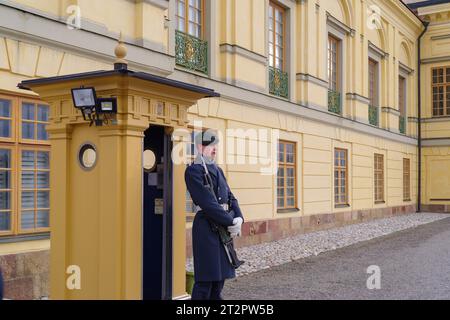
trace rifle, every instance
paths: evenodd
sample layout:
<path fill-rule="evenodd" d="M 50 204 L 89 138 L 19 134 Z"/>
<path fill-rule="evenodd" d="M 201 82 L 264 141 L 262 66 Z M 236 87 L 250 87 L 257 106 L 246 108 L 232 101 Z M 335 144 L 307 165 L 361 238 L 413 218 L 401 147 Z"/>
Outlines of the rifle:
<path fill-rule="evenodd" d="M 205 215 L 210 224 L 212 229 L 219 234 L 220 239 L 223 245 L 229 261 L 232 266 L 236 269 L 240 267 L 244 262 L 238 259 L 237 254 L 234 248 L 234 244 L 233 239 L 227 229 L 227 228 L 223 226 L 216 223 L 206 215 Z M 205 170 L 205 174 L 204 174 L 207 185 L 206 185 L 218 203 L 217 197 L 214 191 L 213 182 L 208 170 L 205 162 L 203 156 L 201 156 L 203 166 Z M 233 211 L 227 211 L 233 218 L 234 216 Z"/>

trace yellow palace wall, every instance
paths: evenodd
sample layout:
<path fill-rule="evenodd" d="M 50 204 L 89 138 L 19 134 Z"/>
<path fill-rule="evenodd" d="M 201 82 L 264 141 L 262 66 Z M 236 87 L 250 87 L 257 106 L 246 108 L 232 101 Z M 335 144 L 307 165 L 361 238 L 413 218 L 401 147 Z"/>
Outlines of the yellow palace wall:
<path fill-rule="evenodd" d="M 438 117 L 433 115 L 432 77 L 433 68 L 450 67 L 450 40 L 449 36 L 450 20 L 450 4 L 442 4 L 424 8 L 419 10 L 419 14 L 429 23 L 428 31 L 424 36 L 423 45 L 421 53 L 422 65 L 421 69 L 422 75 L 421 79 L 422 103 L 422 134 L 424 147 L 422 157 L 423 170 L 422 171 L 422 198 L 425 210 L 450 212 L 450 119 L 447 115 L 443 117 Z"/>
<path fill-rule="evenodd" d="M 280 129 L 280 139 L 296 143 L 297 165 L 296 181 L 298 205 L 299 212 L 287 213 L 279 213 L 277 209 L 276 176 L 261 175 L 260 169 L 266 165 L 222 164 L 231 188 L 238 199 L 248 223 L 244 226 L 243 237 L 238 240 L 238 246 L 245 246 L 278 239 L 293 234 L 329 228 L 399 213 L 415 212 L 417 193 L 417 146 L 391 141 L 313 121 L 308 120 L 247 105 L 242 105 L 221 99 L 217 101 L 202 101 L 191 109 L 191 119 L 202 122 L 206 128 L 216 128 L 224 132 L 228 129 Z M 333 160 L 335 148 L 348 149 L 349 207 L 337 208 L 334 202 Z M 374 200 L 374 163 L 374 153 L 384 154 L 385 178 L 385 203 L 376 204 Z M 403 201 L 403 159 L 410 159 L 411 167 L 411 201 Z M 247 160 L 248 154 L 241 154 L 224 146 L 220 151 L 233 157 L 241 155 Z M 190 223 L 187 223 L 187 255 L 191 254 Z M 246 138 L 247 142 L 265 142 L 270 147 L 272 143 L 263 138 Z M 260 163 L 266 163 L 271 159 L 256 157 Z M 253 119 L 250 123 L 242 119 Z M 181 176 L 178 183 L 184 183 Z"/>
<path fill-rule="evenodd" d="M 355 210 L 406 205 L 402 197 L 402 158 L 410 158 L 412 164 L 416 163 L 417 148 L 413 145 L 409 145 L 378 138 L 362 133 L 357 133 L 318 122 L 310 121 L 291 116 L 246 105 L 240 105 L 226 100 L 212 101 L 202 101 L 191 109 L 191 119 L 201 120 L 206 128 L 216 128 L 222 131 L 229 129 L 280 129 L 280 140 L 297 142 L 298 165 L 297 185 L 300 213 L 292 214 L 293 216 L 335 212 L 343 211 L 335 208 L 332 173 L 334 148 L 344 148 L 349 150 L 350 165 L 349 170 L 350 186 L 350 209 Z M 257 165 L 223 164 L 229 182 L 243 209 L 247 220 L 270 219 L 291 216 L 287 214 L 277 214 L 275 189 L 276 183 L 275 176 L 261 176 L 260 169 L 266 165 L 261 164 Z M 375 205 L 373 198 L 373 153 L 381 153 L 385 155 L 386 186 L 386 204 Z M 412 199 L 416 199 L 416 166 L 411 167 Z M 247 154 L 240 154 L 235 151 L 228 151 L 225 146 L 223 150 L 226 154 L 248 156 Z M 263 139 L 252 139 L 259 143 L 264 140 L 270 148 L 271 143 Z M 257 157 L 263 164 L 271 159 Z M 252 120 L 252 122 L 243 122 L 243 118 Z M 258 190 L 257 195 L 251 190 Z"/>
<path fill-rule="evenodd" d="M 140 1 L 112 0 L 106 5 L 100 0 L 33 1 L 32 0 L 5 1 L 9 6 L 0 5 L 0 13 L 11 18 L 0 23 L 0 93 L 31 95 L 15 86 L 22 80 L 97 70 L 112 70 L 113 51 L 119 32 L 123 32 L 129 51 L 128 58 L 131 70 L 140 70 L 215 89 L 222 97 L 202 100 L 190 109 L 189 120 L 202 120 L 205 127 L 220 129 L 280 129 L 280 139 L 296 143 L 297 187 L 298 213 L 278 213 L 276 206 L 276 176 L 260 175 L 258 165 L 222 164 L 230 185 L 239 200 L 247 221 L 239 246 L 277 239 L 292 233 L 305 232 L 399 213 L 414 212 L 417 200 L 417 38 L 423 29 L 419 20 L 397 0 L 307 0 L 301 1 L 281 0 L 276 2 L 287 9 L 287 26 L 286 58 L 289 81 L 289 95 L 287 99 L 271 96 L 268 91 L 267 0 L 209 0 L 205 11 L 206 31 L 209 48 L 209 75 L 204 75 L 176 66 L 174 56 L 175 1 L 154 0 Z M 327 108 L 327 32 L 331 27 L 344 32 L 342 74 L 343 116 L 330 115 Z M 380 129 L 368 124 L 368 56 L 374 49 L 380 56 Z M 336 208 L 334 202 L 333 160 L 335 147 L 348 149 L 349 207 Z M 406 135 L 399 134 L 398 77 L 401 69 L 407 69 L 407 115 Z M 374 204 L 374 153 L 384 154 L 385 203 Z M 433 63 L 422 67 L 423 112 L 430 111 L 430 69 Z M 64 24 L 68 16 L 67 7 L 76 4 L 81 10 L 82 30 L 69 30 Z M 424 124 L 425 137 L 448 136 L 449 122 Z M 403 201 L 403 158 L 410 159 L 411 201 Z M 450 154 L 449 147 L 424 149 L 424 160 L 433 155 L 446 166 Z M 176 244 L 174 255 L 190 256 L 190 222 L 186 223 L 186 243 Z M 440 189 L 440 182 L 428 178 L 442 174 L 434 171 L 423 175 L 424 193 Z M 369 19 L 374 4 L 380 11 L 380 28 L 372 28 Z M 423 41 L 423 55 L 431 57 L 432 39 L 426 36 Z M 449 39 L 435 42 L 439 52 L 450 52 Z M 177 174 L 174 187 L 178 190 L 185 190 L 183 176 Z M 14 252 L 11 243 L 6 251 L 0 243 L 0 254 Z M 448 26 L 438 26 L 435 32 L 448 33 Z M 185 289 L 178 286 L 173 295 L 182 295 Z M 22 16 L 21 9 L 29 13 L 25 20 Z M 186 212 L 173 212 L 178 216 Z"/>

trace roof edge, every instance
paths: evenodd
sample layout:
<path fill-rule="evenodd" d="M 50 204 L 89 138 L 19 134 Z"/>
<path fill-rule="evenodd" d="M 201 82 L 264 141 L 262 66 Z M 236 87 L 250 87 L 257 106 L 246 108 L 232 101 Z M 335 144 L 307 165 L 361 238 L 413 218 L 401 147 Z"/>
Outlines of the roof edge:
<path fill-rule="evenodd" d="M 450 5 L 450 1 L 448 0 L 422 0 L 422 1 L 414 3 L 408 4 L 404 3 L 412 9 L 416 9 L 424 7 L 436 5 L 440 4 L 444 4 L 449 3 Z M 403 0 L 402 1 L 403 3 Z"/>
<path fill-rule="evenodd" d="M 107 71 L 103 70 L 90 72 L 80 73 L 68 75 L 43 78 L 27 80 L 20 82 L 17 86 L 18 88 L 26 90 L 31 90 L 32 85 L 50 84 L 65 81 L 88 79 L 101 77 L 118 75 L 121 76 L 126 76 L 143 80 L 157 83 L 205 95 L 205 97 L 220 97 L 220 94 L 211 89 L 179 81 L 166 78 L 143 72 L 136 72 L 123 69 L 111 70 Z"/>
<path fill-rule="evenodd" d="M 424 26 L 424 20 L 420 18 L 420 17 L 416 11 L 411 6 L 404 2 L 404 0 L 398 0 L 413 14 Z"/>

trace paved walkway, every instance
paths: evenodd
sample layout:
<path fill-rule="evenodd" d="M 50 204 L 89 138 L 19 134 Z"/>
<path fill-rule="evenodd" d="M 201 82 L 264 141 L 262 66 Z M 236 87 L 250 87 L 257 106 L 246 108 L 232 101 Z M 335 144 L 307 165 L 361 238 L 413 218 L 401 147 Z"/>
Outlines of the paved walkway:
<path fill-rule="evenodd" d="M 293 261 L 351 245 L 363 241 L 369 240 L 403 230 L 449 217 L 448 215 L 432 213 L 413 213 L 415 214 L 404 215 L 381 219 L 373 220 L 368 222 L 327 230 L 304 234 L 272 242 L 238 249 L 239 258 L 247 262 L 243 266 L 238 269 L 237 275 L 241 276 Z M 193 267 L 192 259 L 188 259 L 187 264 L 187 270 L 192 271 Z"/>
<path fill-rule="evenodd" d="M 225 299 L 361 299 L 450 299 L 450 219 L 448 215 L 422 214 L 422 217 L 435 221 L 427 224 L 419 223 L 415 227 L 320 254 L 311 256 L 239 277 L 226 283 L 224 294 Z M 367 273 L 368 266 L 378 266 L 381 272 L 380 289 L 371 290 L 367 289 L 367 280 L 371 275 Z M 321 238 L 327 237 L 325 232 Z M 411 214 L 408 219 L 415 216 Z"/>

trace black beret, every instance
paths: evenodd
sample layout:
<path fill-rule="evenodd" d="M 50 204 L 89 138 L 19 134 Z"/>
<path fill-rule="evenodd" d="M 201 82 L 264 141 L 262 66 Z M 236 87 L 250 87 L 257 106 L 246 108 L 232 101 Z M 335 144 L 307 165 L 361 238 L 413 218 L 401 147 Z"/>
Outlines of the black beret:
<path fill-rule="evenodd" d="M 200 144 L 204 146 L 214 145 L 220 142 L 217 134 L 218 133 L 208 130 L 207 131 L 196 134 L 195 139 L 194 137 L 195 143 L 196 145 Z"/>

